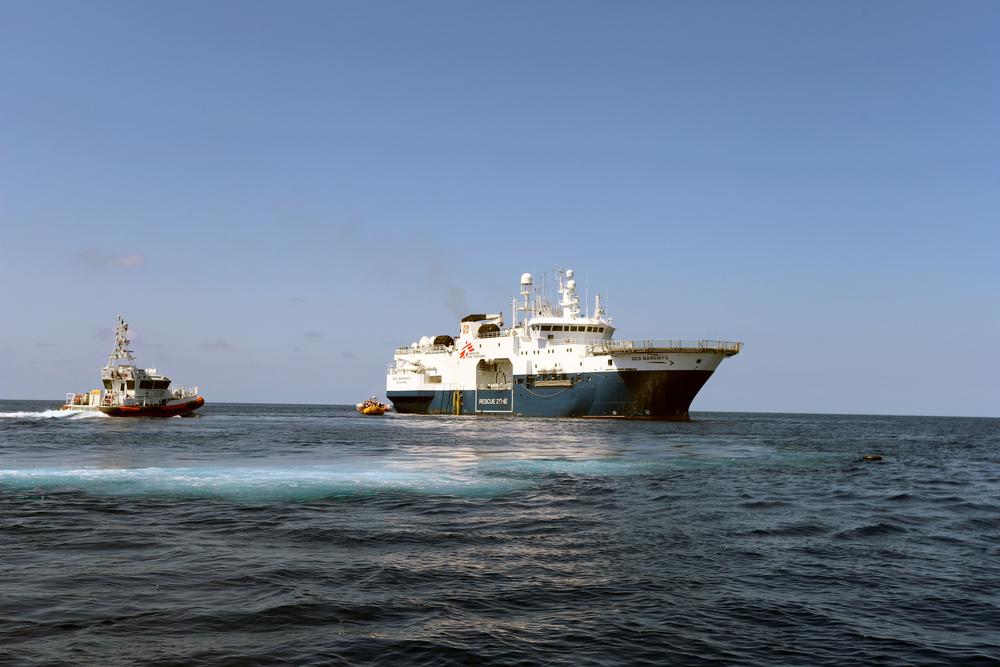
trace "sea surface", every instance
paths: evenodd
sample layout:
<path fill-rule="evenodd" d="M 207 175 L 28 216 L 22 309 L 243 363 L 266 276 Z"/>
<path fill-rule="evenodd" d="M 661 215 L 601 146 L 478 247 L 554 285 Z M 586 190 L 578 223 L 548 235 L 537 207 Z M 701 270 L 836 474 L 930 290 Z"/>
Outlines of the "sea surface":
<path fill-rule="evenodd" d="M 0 401 L 0 665 L 123 665 L 839 665 L 1000 664 L 1000 419 L 697 413 L 691 423 L 416 416 L 361 417 L 348 406 L 208 404 L 197 418 L 123 419 L 50 410 L 54 402 Z"/>

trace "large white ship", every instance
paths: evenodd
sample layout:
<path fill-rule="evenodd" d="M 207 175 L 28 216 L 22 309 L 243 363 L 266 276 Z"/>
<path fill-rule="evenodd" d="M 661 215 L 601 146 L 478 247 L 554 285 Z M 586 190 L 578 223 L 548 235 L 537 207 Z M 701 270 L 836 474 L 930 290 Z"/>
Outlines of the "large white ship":
<path fill-rule="evenodd" d="M 387 396 L 399 413 L 660 419 L 688 420 L 691 401 L 724 358 L 738 354 L 742 343 L 711 340 L 613 340 L 615 329 L 596 295 L 593 313 L 582 313 L 572 270 L 557 271 L 559 302 L 552 305 L 533 284 L 531 273 L 521 275 L 520 298 L 512 301 L 512 326 L 505 329 L 502 314 L 471 314 L 460 321 L 458 335 L 426 336 L 406 347 L 397 349 L 387 375 Z"/>

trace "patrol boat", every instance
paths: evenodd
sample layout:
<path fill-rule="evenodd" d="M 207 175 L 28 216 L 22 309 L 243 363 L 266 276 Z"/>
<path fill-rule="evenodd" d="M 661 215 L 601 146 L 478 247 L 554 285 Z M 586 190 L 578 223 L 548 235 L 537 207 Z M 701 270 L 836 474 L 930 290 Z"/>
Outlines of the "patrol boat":
<path fill-rule="evenodd" d="M 67 393 L 66 402 L 60 409 L 82 411 L 99 411 L 110 416 L 125 417 L 164 417 L 186 415 L 201 407 L 205 402 L 203 397 L 198 394 L 198 387 L 170 389 L 171 379 L 158 373 L 155 368 L 145 369 L 136 367 L 133 352 L 127 348 L 130 342 L 127 336 L 128 326 L 120 314 L 117 322 L 115 347 L 101 373 L 103 389 L 94 389 L 87 393 Z M 116 360 L 125 362 L 116 364 Z"/>
<path fill-rule="evenodd" d="M 397 349 L 387 374 L 387 396 L 398 413 L 689 420 L 689 407 L 694 397 L 724 359 L 739 353 L 743 343 L 711 340 L 613 340 L 615 328 L 603 309 L 600 296 L 596 294 L 593 315 L 581 312 L 573 270 L 557 271 L 559 302 L 553 305 L 533 285 L 533 275 L 524 272 L 520 282 L 521 301 L 512 299 L 512 326 L 504 329 L 503 314 L 470 314 L 459 322 L 459 335 L 425 336 L 409 346 Z"/>

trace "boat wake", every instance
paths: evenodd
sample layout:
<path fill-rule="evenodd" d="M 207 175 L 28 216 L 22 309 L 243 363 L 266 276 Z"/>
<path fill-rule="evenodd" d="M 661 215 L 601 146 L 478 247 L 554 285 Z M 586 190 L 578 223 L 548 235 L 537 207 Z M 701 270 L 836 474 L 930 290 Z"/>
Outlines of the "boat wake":
<path fill-rule="evenodd" d="M 395 471 L 382 468 L 318 466 L 302 466 L 276 469 L 217 467 L 168 468 L 162 467 L 111 469 L 99 468 L 41 468 L 0 470 L 0 489 L 59 491 L 76 490 L 95 495 L 116 496 L 133 496 L 204 497 L 242 502 L 279 501 L 307 502 L 334 497 L 353 497 L 396 493 L 469 497 L 492 497 L 533 485 L 523 480 L 442 474 L 428 471 Z"/>
<path fill-rule="evenodd" d="M 55 419 L 71 419 L 108 418 L 103 412 L 72 410 L 52 409 L 39 412 L 24 411 L 4 412 L 0 412 L 0 419 L 21 419 L 32 420 Z"/>

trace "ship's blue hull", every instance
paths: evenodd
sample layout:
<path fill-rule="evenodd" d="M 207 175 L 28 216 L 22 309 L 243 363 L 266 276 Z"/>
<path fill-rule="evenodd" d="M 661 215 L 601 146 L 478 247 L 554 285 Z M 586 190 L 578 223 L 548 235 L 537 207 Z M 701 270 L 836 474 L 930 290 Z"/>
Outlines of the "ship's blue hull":
<path fill-rule="evenodd" d="M 689 420 L 688 409 L 694 397 L 711 375 L 712 371 L 619 371 L 611 372 L 570 374 L 555 377 L 533 376 L 515 376 L 511 389 L 389 391 L 387 396 L 397 412 L 423 414 L 502 415 L 551 417 L 639 418 L 681 420 Z"/>

